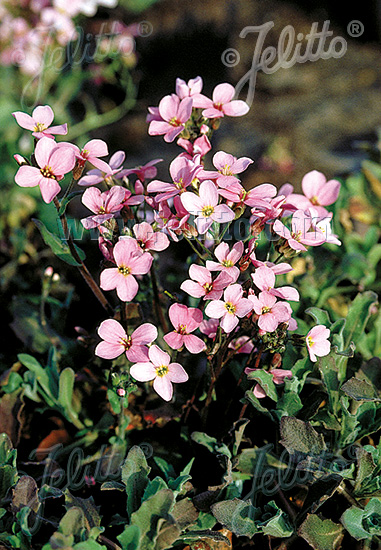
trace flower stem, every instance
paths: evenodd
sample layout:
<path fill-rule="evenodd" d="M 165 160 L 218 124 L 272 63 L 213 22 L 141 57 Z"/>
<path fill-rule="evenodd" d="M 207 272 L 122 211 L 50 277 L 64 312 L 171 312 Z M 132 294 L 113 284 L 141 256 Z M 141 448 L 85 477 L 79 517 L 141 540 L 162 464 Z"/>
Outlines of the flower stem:
<path fill-rule="evenodd" d="M 59 216 L 65 238 L 69 247 L 71 253 L 76 262 L 81 265 L 77 266 L 82 276 L 98 300 L 109 315 L 113 316 L 114 312 L 112 307 L 94 279 L 86 266 L 79 256 L 74 244 L 73 240 L 70 234 L 69 235 L 67 220 L 64 213 L 60 216 Z M 54 204 L 58 213 L 60 209 L 60 204 L 57 198 L 53 198 Z"/>

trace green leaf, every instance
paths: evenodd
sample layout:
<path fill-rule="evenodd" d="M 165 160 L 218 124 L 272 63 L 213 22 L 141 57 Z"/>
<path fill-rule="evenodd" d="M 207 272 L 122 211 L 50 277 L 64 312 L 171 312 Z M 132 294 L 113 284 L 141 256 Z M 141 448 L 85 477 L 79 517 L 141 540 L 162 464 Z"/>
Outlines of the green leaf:
<path fill-rule="evenodd" d="M 318 367 L 323 381 L 328 394 L 329 404 L 331 413 L 336 416 L 339 410 L 339 373 L 333 353 L 331 352 L 329 355 L 319 358 L 318 363 Z"/>
<path fill-rule="evenodd" d="M 377 301 L 377 296 L 373 291 L 368 291 L 361 294 L 358 294 L 352 303 L 349 309 L 343 333 L 344 339 L 344 348 L 348 348 L 352 341 L 355 343 L 361 336 L 364 331 L 370 315 L 370 309 Z"/>
<path fill-rule="evenodd" d="M 248 379 L 257 381 L 265 392 L 267 396 L 271 398 L 273 401 L 278 402 L 278 396 L 274 381 L 273 382 L 273 377 L 269 372 L 262 370 L 252 371 L 248 376 Z"/>
<path fill-rule="evenodd" d="M 99 507 L 95 506 L 93 496 L 86 499 L 80 498 L 73 495 L 67 490 L 65 492 L 65 499 L 66 507 L 70 509 L 71 507 L 79 508 L 83 513 L 86 528 L 88 532 L 94 527 L 99 527 L 101 522 L 99 511 Z"/>
<path fill-rule="evenodd" d="M 286 538 L 291 536 L 294 531 L 291 525 L 288 517 L 286 513 L 278 507 L 274 501 L 270 501 L 265 507 L 266 513 L 276 513 L 262 528 L 263 534 L 274 537 L 279 537 Z"/>
<path fill-rule="evenodd" d="M 75 375 L 73 369 L 69 368 L 65 368 L 60 375 L 59 382 L 59 386 L 58 401 L 63 408 L 68 411 L 72 413 L 72 402 L 74 385 Z"/>
<path fill-rule="evenodd" d="M 343 525 L 350 535 L 357 540 L 372 539 L 372 535 L 368 531 L 362 527 L 362 523 L 364 514 L 364 510 L 354 506 L 353 506 L 344 512 L 340 520 Z"/>
<path fill-rule="evenodd" d="M 153 480 L 149 482 L 144 492 L 142 500 L 144 501 L 146 500 L 155 494 L 159 491 L 163 489 L 168 489 L 168 487 L 166 483 L 163 479 L 158 476 L 156 476 Z"/>
<path fill-rule="evenodd" d="M 299 412 L 302 409 L 303 405 L 301 400 L 297 393 L 293 391 L 289 391 L 284 393 L 282 397 L 279 400 L 277 404 L 276 410 L 279 420 L 283 416 L 293 416 Z"/>
<path fill-rule="evenodd" d="M 64 197 L 61 201 L 60 208 L 58 214 L 59 217 L 63 215 L 65 212 L 68 205 L 71 200 L 78 196 L 83 194 L 83 191 L 77 191 L 69 194 L 68 196 Z"/>
<path fill-rule="evenodd" d="M 131 516 L 131 524 L 136 525 L 140 528 L 141 536 L 141 550 L 146 550 L 153 549 L 159 525 L 162 524 L 162 520 L 170 520 L 169 514 L 174 503 L 174 496 L 172 491 L 168 489 L 163 489 L 155 494 L 147 500 L 143 502 L 139 509 L 136 510 Z"/>
<path fill-rule="evenodd" d="M 381 401 L 381 398 L 377 394 L 376 389 L 370 384 L 364 380 L 353 377 L 346 382 L 346 383 L 342 385 L 341 390 L 347 395 L 353 399 L 357 401 Z"/>
<path fill-rule="evenodd" d="M 205 432 L 196 432 L 191 433 L 191 439 L 197 443 L 202 445 L 206 447 L 209 451 L 215 454 L 222 454 L 231 459 L 231 452 L 225 444 L 219 444 L 216 438 L 208 436 Z"/>
<path fill-rule="evenodd" d="M 309 422 L 304 422 L 294 417 L 289 416 L 287 417 L 282 417 L 280 425 L 281 439 L 280 443 L 285 446 L 289 453 L 293 454 L 296 452 L 307 454 L 319 455 L 327 449 L 324 440 L 323 435 L 316 432 Z"/>
<path fill-rule="evenodd" d="M 148 479 L 148 475 L 151 469 L 148 465 L 144 454 L 142 450 L 139 446 L 134 446 L 130 450 L 122 467 L 122 480 L 126 487 L 127 499 L 127 510 L 129 517 L 138 509 L 142 500 L 144 493 L 149 481 Z"/>
<path fill-rule="evenodd" d="M 123 550 L 138 550 L 140 545 L 140 528 L 136 525 L 127 525 L 124 530 L 117 538 L 121 545 Z"/>
<path fill-rule="evenodd" d="M 32 218 L 32 220 L 39 230 L 44 241 L 51 249 L 54 254 L 62 260 L 69 264 L 73 266 L 80 266 L 81 264 L 76 261 L 72 255 L 68 244 L 64 242 L 58 237 L 49 231 L 43 223 L 39 220 Z M 81 249 L 74 245 L 78 255 L 82 261 L 86 258 L 85 253 Z"/>
<path fill-rule="evenodd" d="M 316 550 L 335 550 L 339 548 L 344 535 L 342 526 L 333 522 L 329 519 L 323 520 L 316 515 L 312 514 L 308 514 L 306 519 L 301 526 L 298 532 L 299 535 L 303 538 Z"/>
<path fill-rule="evenodd" d="M 258 509 L 253 506 L 250 501 L 245 501 L 236 499 L 219 502 L 211 506 L 211 510 L 217 521 L 233 532 L 237 536 L 245 536 L 251 538 L 258 530 L 254 520 L 258 513 Z"/>
<path fill-rule="evenodd" d="M 314 318 L 317 323 L 325 326 L 330 329 L 331 323 L 330 318 L 328 312 L 324 310 L 320 309 L 316 307 L 311 307 L 304 311 Z"/>

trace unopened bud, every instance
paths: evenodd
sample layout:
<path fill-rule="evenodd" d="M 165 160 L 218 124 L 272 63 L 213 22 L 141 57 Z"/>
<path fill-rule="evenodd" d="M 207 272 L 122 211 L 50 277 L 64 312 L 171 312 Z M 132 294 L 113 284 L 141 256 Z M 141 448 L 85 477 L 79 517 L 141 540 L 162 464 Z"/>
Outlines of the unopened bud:
<path fill-rule="evenodd" d="M 81 178 L 84 168 L 84 162 L 81 160 L 77 160 L 77 161 L 73 169 L 73 177 L 75 180 L 79 180 Z"/>
<path fill-rule="evenodd" d="M 58 273 L 54 273 L 53 278 L 52 276 L 52 281 L 54 282 L 58 282 L 60 279 L 60 275 Z"/>
<path fill-rule="evenodd" d="M 22 155 L 16 154 L 14 156 L 15 161 L 17 162 L 19 166 L 28 165 L 30 165 L 29 164 L 28 160 L 21 156 Z"/>
<path fill-rule="evenodd" d="M 126 394 L 126 392 L 124 388 L 118 388 L 117 391 L 118 396 L 120 397 L 124 397 Z"/>
<path fill-rule="evenodd" d="M 48 278 L 52 277 L 53 273 L 53 267 L 50 266 L 45 269 L 44 274 L 45 277 L 50 277 Z"/>

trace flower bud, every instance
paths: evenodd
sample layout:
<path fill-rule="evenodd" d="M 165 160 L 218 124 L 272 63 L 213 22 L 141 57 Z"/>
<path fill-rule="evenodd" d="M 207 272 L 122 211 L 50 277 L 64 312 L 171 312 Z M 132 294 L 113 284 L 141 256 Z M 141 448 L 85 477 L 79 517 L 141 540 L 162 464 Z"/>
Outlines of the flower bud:
<path fill-rule="evenodd" d="M 21 156 L 22 155 L 16 154 L 14 156 L 15 161 L 17 162 L 19 166 L 28 165 L 30 165 L 29 164 L 28 160 Z"/>

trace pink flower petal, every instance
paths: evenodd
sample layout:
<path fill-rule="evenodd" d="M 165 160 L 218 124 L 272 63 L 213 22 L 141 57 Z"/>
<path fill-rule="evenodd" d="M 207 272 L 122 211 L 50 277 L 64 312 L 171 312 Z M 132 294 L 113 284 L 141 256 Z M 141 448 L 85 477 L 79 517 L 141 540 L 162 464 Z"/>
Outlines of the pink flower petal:
<path fill-rule="evenodd" d="M 150 323 L 144 323 L 135 330 L 131 335 L 132 340 L 134 344 L 142 345 L 151 344 L 158 336 L 158 332 L 156 327 Z"/>
<path fill-rule="evenodd" d="M 98 329 L 98 334 L 102 339 L 107 341 L 107 342 L 115 344 L 119 344 L 121 340 L 126 338 L 126 333 L 124 329 L 121 324 L 117 321 L 113 319 L 109 319 L 102 322 Z"/>
<path fill-rule="evenodd" d="M 226 333 L 230 333 L 231 332 L 235 329 L 239 322 L 238 317 L 230 313 L 226 312 L 226 310 L 225 309 L 226 314 L 222 317 L 220 324 L 222 328 Z"/>
<path fill-rule="evenodd" d="M 45 166 L 49 165 L 50 156 L 53 150 L 57 147 L 57 143 L 53 140 L 47 137 L 42 137 L 36 145 L 34 153 L 36 161 L 40 168 L 44 168 Z"/>
<path fill-rule="evenodd" d="M 105 359 L 114 359 L 124 353 L 125 349 L 124 345 L 102 341 L 96 346 L 95 351 L 95 355 Z"/>
<path fill-rule="evenodd" d="M 170 362 L 170 358 L 169 354 L 160 349 L 157 345 L 152 345 L 149 349 L 149 354 L 150 360 L 153 364 L 154 365 L 158 367 L 163 366 L 168 366 Z"/>
<path fill-rule="evenodd" d="M 60 186 L 56 180 L 49 178 L 42 177 L 39 183 L 42 197 L 45 202 L 49 203 L 58 195 L 61 190 Z"/>
<path fill-rule="evenodd" d="M 52 152 L 49 159 L 49 165 L 55 175 L 63 175 L 71 171 L 74 167 L 76 162 L 76 158 L 73 149 L 68 147 L 62 146 L 57 146 Z"/>
<path fill-rule="evenodd" d="M 314 170 L 305 175 L 302 180 L 302 186 L 303 192 L 307 198 L 311 199 L 319 194 L 319 189 L 323 187 L 326 183 L 326 179 L 323 173 L 318 171 Z"/>
<path fill-rule="evenodd" d="M 172 363 L 167 367 L 169 368 L 169 372 L 168 376 L 172 382 L 176 383 L 180 383 L 185 382 L 189 379 L 188 375 L 182 366 L 178 363 Z"/>
<path fill-rule="evenodd" d="M 50 106 L 46 105 L 47 106 L 37 106 L 33 111 L 32 116 L 35 122 L 43 124 L 46 128 L 50 126 L 54 118 L 54 114 L 53 111 Z"/>
<path fill-rule="evenodd" d="M 21 112 L 13 112 L 12 115 L 16 120 L 17 123 L 23 128 L 29 130 L 34 130 L 35 126 L 36 126 L 35 122 L 31 116 L 25 113 Z"/>
<path fill-rule="evenodd" d="M 38 186 L 42 178 L 42 175 L 39 169 L 28 165 L 22 165 L 18 170 L 15 176 L 15 181 L 19 186 L 24 187 L 33 187 Z"/>
<path fill-rule="evenodd" d="M 126 275 L 128 276 L 121 275 L 118 280 L 118 283 L 116 289 L 117 294 L 119 298 L 123 301 L 128 302 L 134 299 L 139 289 L 138 283 L 137 282 L 133 275 Z"/>
<path fill-rule="evenodd" d="M 217 85 L 214 89 L 212 97 L 214 104 L 225 104 L 231 101 L 234 96 L 235 90 L 232 85 L 227 83 Z"/>
<path fill-rule="evenodd" d="M 156 370 L 154 366 L 149 362 L 142 362 L 133 365 L 130 370 L 130 373 L 133 378 L 138 381 L 144 382 L 152 380 L 156 377 Z"/>
<path fill-rule="evenodd" d="M 170 121 L 173 117 L 177 115 L 178 107 L 181 100 L 174 94 L 163 97 L 159 104 L 159 112 L 161 117 L 166 121 Z"/>
<path fill-rule="evenodd" d="M 173 331 L 169 333 L 168 333 L 163 337 L 166 343 L 173 349 L 177 350 L 181 348 L 183 346 L 184 342 L 184 336 L 178 333 L 178 332 Z"/>
<path fill-rule="evenodd" d="M 215 318 L 217 319 L 222 317 L 226 312 L 225 304 L 223 301 L 219 300 L 214 300 L 208 304 L 205 310 L 206 315 L 210 317 Z"/>
<path fill-rule="evenodd" d="M 168 376 L 164 376 L 162 377 L 156 377 L 154 381 L 153 386 L 154 389 L 158 394 L 161 397 L 166 401 L 170 401 L 173 395 L 173 387 L 171 382 Z"/>
<path fill-rule="evenodd" d="M 206 347 L 204 341 L 200 339 L 200 338 L 196 336 L 191 334 L 192 335 L 185 335 L 184 338 L 184 344 L 188 351 L 193 354 L 197 354 L 204 350 Z"/>
<path fill-rule="evenodd" d="M 117 268 L 107 268 L 101 272 L 100 277 L 100 287 L 104 290 L 112 290 L 116 288 L 119 283 L 120 277 L 123 277 Z"/>
<path fill-rule="evenodd" d="M 242 116 L 248 113 L 249 109 L 249 105 L 243 101 L 239 100 L 234 100 L 229 103 L 223 106 L 223 111 L 226 115 L 235 117 L 238 116 Z"/>

